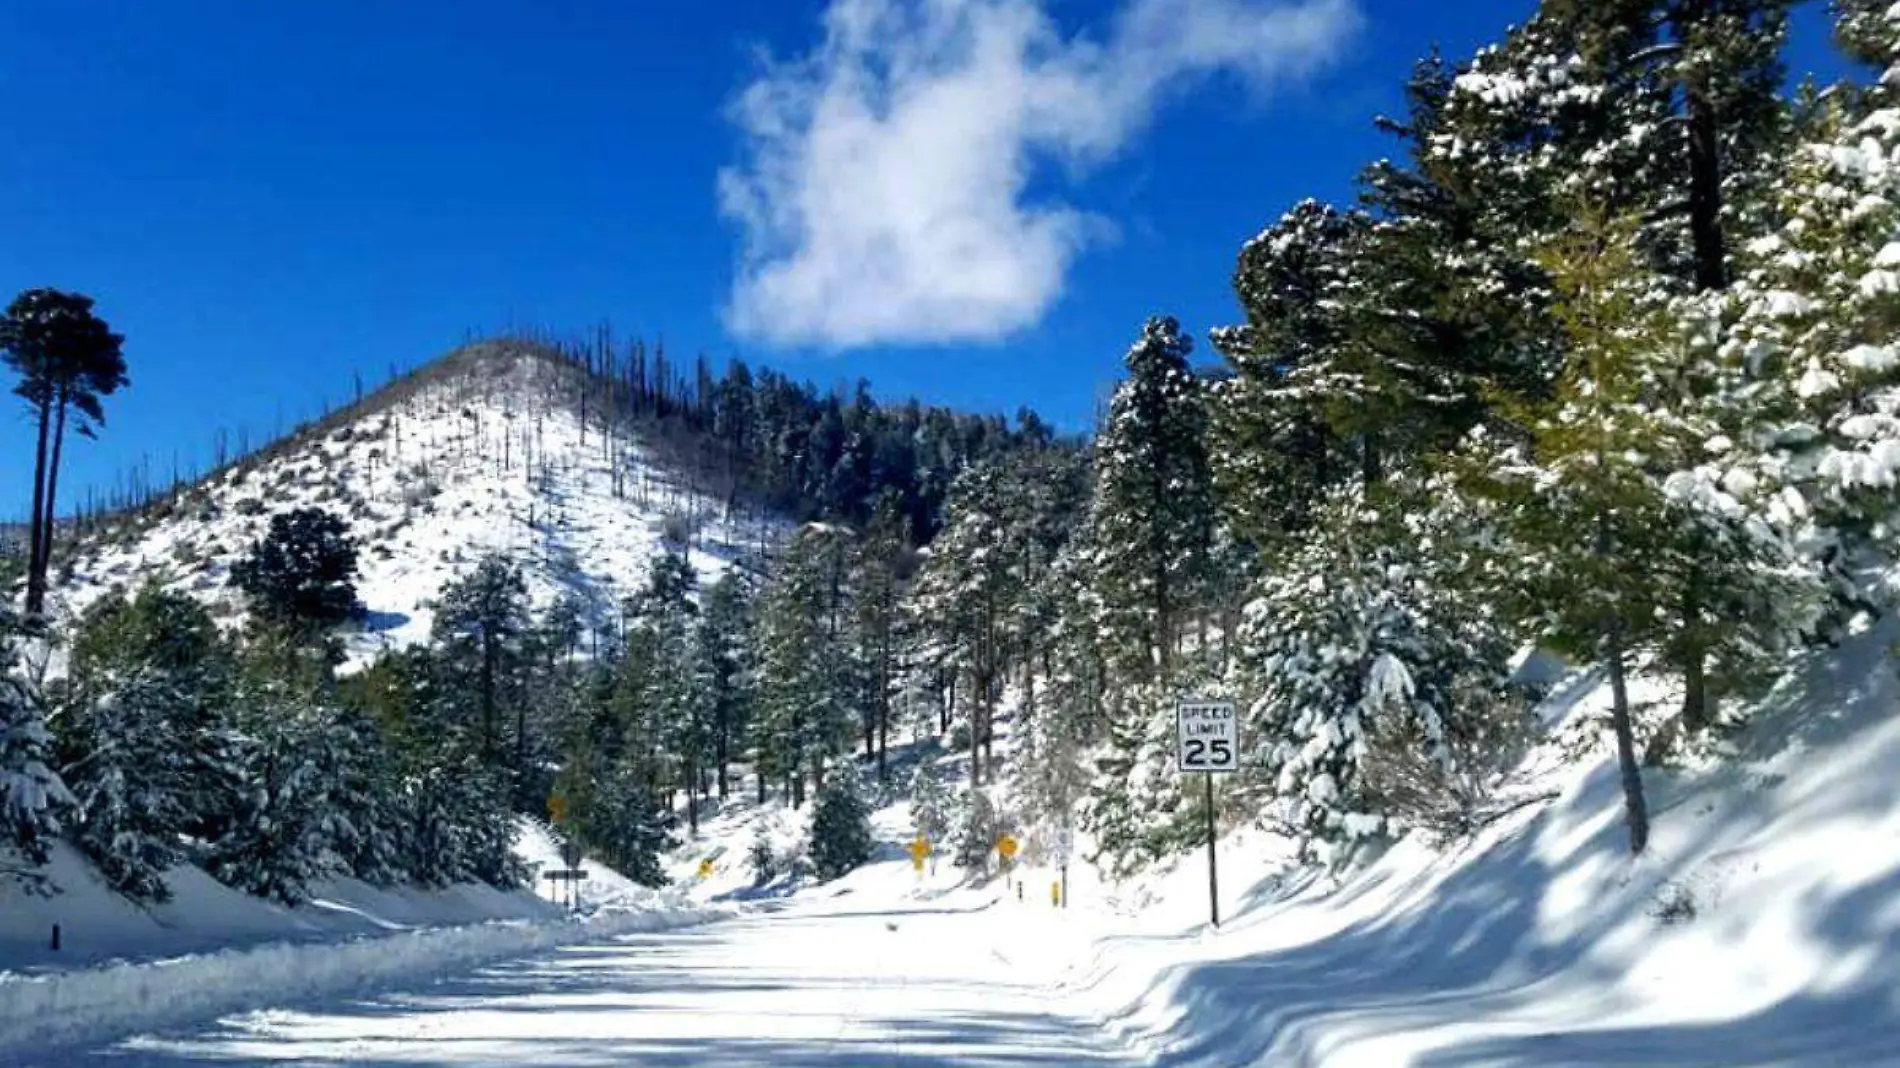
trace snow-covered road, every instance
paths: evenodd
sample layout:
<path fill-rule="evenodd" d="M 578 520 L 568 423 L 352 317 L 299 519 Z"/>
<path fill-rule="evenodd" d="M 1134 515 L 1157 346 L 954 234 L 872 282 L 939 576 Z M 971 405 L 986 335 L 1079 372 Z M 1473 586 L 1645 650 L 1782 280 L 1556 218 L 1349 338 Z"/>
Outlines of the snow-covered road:
<path fill-rule="evenodd" d="M 578 946 L 371 998 L 234 1016 L 195 1033 L 146 1036 L 60 1062 L 119 1068 L 182 1068 L 193 1065 L 349 1063 L 388 1066 L 504 1066 L 707 1065 L 713 1066 L 1028 1065 L 1133 1063 L 1091 1022 L 1065 1014 L 1055 986 L 1073 945 L 1052 915 L 1017 904 L 962 897 L 887 909 L 844 897 L 697 928 Z"/>

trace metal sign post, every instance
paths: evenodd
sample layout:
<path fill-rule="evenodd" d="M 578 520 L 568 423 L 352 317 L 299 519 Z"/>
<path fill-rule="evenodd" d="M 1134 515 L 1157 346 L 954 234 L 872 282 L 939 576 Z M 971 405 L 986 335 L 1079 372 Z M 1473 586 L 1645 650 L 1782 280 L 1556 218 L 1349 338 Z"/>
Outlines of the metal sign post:
<path fill-rule="evenodd" d="M 1053 851 L 1060 867 L 1060 880 L 1057 903 L 1061 907 L 1068 908 L 1069 896 L 1068 875 L 1070 862 L 1074 845 L 1073 832 L 1067 825 L 1058 829 L 1055 836 Z"/>
<path fill-rule="evenodd" d="M 568 892 L 568 906 L 570 911 L 578 909 L 578 894 L 579 884 L 588 879 L 588 873 L 585 869 L 572 868 L 563 870 L 551 870 L 543 873 L 543 878 L 555 884 L 557 895 L 560 889 L 560 884 L 566 884 Z"/>
<path fill-rule="evenodd" d="M 1225 701 L 1183 700 L 1177 704 L 1177 769 L 1187 773 L 1198 772 L 1204 775 L 1211 923 L 1217 929 L 1220 923 L 1217 860 L 1217 825 L 1212 782 L 1214 774 L 1230 774 L 1239 771 L 1238 722 L 1234 703 Z"/>

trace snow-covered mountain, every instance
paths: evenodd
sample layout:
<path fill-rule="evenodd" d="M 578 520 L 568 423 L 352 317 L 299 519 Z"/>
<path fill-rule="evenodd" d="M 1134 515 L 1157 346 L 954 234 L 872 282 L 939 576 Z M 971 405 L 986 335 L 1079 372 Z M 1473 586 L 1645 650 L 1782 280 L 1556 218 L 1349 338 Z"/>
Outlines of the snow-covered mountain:
<path fill-rule="evenodd" d="M 663 549 L 685 550 L 703 576 L 767 549 L 784 525 L 716 480 L 659 460 L 642 429 L 616 421 L 582 396 L 600 385 L 524 346 L 485 342 L 458 351 L 346 409 L 201 481 L 139 514 L 110 522 L 61 554 L 50 603 L 57 615 L 77 614 L 103 595 L 156 580 L 199 597 L 227 624 L 241 622 L 245 606 L 230 582 L 232 566 L 267 529 L 272 516 L 303 507 L 320 507 L 344 519 L 360 551 L 359 595 L 368 613 L 346 639 L 353 660 L 428 636 L 436 593 L 491 552 L 502 552 L 521 567 L 537 610 L 568 594 L 580 598 L 593 621 L 605 619 L 645 580 L 649 563 Z"/>

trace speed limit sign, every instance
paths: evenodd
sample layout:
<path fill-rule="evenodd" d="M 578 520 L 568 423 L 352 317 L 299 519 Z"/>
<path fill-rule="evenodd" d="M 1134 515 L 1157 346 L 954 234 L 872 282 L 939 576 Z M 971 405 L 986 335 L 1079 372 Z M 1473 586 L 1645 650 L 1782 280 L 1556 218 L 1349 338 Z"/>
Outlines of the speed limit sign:
<path fill-rule="evenodd" d="M 1217 868 L 1217 818 L 1213 782 L 1214 774 L 1236 773 L 1239 769 L 1238 721 L 1234 703 L 1229 701 L 1183 700 L 1177 704 L 1178 747 L 1177 766 L 1181 772 L 1202 773 L 1205 802 L 1211 924 L 1218 929 L 1220 922 L 1219 892 Z"/>
<path fill-rule="evenodd" d="M 1234 703 L 1219 701 L 1183 701 L 1177 705 L 1178 742 L 1177 769 L 1184 772 L 1233 773 L 1239 770 L 1238 722 Z"/>

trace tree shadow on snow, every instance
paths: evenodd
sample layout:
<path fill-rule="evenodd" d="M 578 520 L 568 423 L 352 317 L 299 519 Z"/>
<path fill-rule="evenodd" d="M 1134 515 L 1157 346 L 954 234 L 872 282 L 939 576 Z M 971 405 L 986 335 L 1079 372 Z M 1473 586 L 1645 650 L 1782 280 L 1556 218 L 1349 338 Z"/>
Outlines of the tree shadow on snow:
<path fill-rule="evenodd" d="M 1803 955 L 1864 964 L 1849 981 L 1799 993 L 1730 1020 L 1617 1026 L 1618 1014 L 1635 1015 L 1643 1006 L 1617 958 L 1593 952 L 1619 927 L 1651 923 L 1661 939 L 1671 933 L 1652 915 L 1660 888 L 1728 856 L 1743 857 L 1767 835 L 1794 834 L 1817 819 L 1886 817 L 1900 807 L 1900 776 L 1858 769 L 1843 782 L 1809 773 L 1796 785 L 1771 772 L 1791 750 L 1808 759 L 1891 761 L 1890 746 L 1867 748 L 1866 728 L 1891 719 L 1899 690 L 1880 639 L 1820 655 L 1766 702 L 1757 724 L 1736 739 L 1737 758 L 1702 774 L 1651 775 L 1652 795 L 1682 856 L 1655 847 L 1638 865 L 1628 862 L 1614 764 L 1600 761 L 1577 790 L 1482 852 L 1382 888 L 1400 907 L 1380 909 L 1330 936 L 1281 950 L 1183 965 L 1167 972 L 1141 1000 L 1171 995 L 1183 1011 L 1156 1040 L 1164 1066 L 1358 1063 L 1341 1042 L 1469 1028 L 1481 1036 L 1427 1042 L 1440 1047 L 1411 1062 L 1429 1068 L 1518 1065 L 1563 1068 L 1609 1065 L 1734 1068 L 1780 1065 L 1900 1065 L 1900 870 L 1847 889 L 1817 886 L 1795 912 L 1807 922 L 1795 949 Z M 1540 1032 L 1517 1023 L 1580 993 L 1594 999 L 1587 1025 Z M 1556 924 L 1545 901 L 1560 875 L 1570 880 L 1569 896 L 1588 904 L 1566 908 Z M 1750 917 L 1717 913 L 1688 921 L 1745 930 Z M 1260 915 L 1254 923 L 1294 923 L 1296 912 Z M 1380 888 L 1348 884 L 1348 897 Z M 1378 870 L 1357 883 L 1398 877 Z"/>

